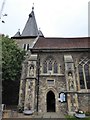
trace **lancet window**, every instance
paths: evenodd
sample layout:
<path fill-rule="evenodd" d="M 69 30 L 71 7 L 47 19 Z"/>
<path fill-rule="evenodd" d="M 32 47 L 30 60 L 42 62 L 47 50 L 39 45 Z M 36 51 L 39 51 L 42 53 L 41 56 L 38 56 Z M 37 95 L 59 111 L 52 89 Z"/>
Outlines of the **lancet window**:
<path fill-rule="evenodd" d="M 80 64 L 78 66 L 79 73 L 80 87 L 82 89 L 90 89 L 90 59 L 86 58 L 84 59 L 83 59 L 79 62 Z"/>
<path fill-rule="evenodd" d="M 58 73 L 58 65 L 56 61 L 52 58 L 50 58 L 46 59 L 43 63 L 43 73 L 50 73 L 53 74 L 51 73 L 56 74 Z"/>

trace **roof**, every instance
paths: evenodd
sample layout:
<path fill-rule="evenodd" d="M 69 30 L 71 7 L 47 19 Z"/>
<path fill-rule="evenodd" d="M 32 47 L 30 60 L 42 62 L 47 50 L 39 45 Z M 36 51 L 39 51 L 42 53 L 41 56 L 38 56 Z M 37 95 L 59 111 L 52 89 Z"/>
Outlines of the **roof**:
<path fill-rule="evenodd" d="M 32 10 L 32 11 L 29 15 L 29 17 L 23 31 L 21 36 L 38 36 L 38 30 L 36 21 L 33 9 Z"/>
<path fill-rule="evenodd" d="M 36 50 L 43 49 L 66 49 L 81 48 L 90 48 L 90 37 L 75 38 L 49 38 L 39 37 L 39 38 L 35 44 L 33 48 L 34 49 L 38 49 Z"/>
<path fill-rule="evenodd" d="M 40 36 L 44 37 L 42 32 L 40 31 L 42 30 L 38 30 L 38 29 L 35 17 L 34 11 L 34 7 L 32 7 L 32 10 L 30 14 L 29 13 L 29 17 L 22 32 L 22 33 L 21 35 L 19 31 L 11 38 L 24 38 L 35 37 Z"/>
<path fill-rule="evenodd" d="M 39 29 L 38 34 L 40 37 L 44 37 L 44 36 L 41 30 L 40 31 Z"/>
<path fill-rule="evenodd" d="M 12 37 L 20 37 L 21 35 L 20 36 L 20 31 L 19 31 Z"/>

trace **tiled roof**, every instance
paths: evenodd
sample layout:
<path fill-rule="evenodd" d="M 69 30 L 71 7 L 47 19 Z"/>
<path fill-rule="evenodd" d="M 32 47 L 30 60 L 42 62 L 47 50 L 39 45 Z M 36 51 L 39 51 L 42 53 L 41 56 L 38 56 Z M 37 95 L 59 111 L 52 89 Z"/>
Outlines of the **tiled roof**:
<path fill-rule="evenodd" d="M 38 30 L 38 34 L 40 37 L 44 37 L 44 36 L 41 30 Z"/>
<path fill-rule="evenodd" d="M 19 31 L 12 37 L 20 37 L 21 35 L 20 36 L 20 31 Z"/>
<path fill-rule="evenodd" d="M 24 29 L 21 35 L 22 36 L 36 36 L 34 37 L 38 36 L 38 30 L 36 21 L 33 9 L 32 11 L 29 15 L 29 17 L 26 24 Z"/>
<path fill-rule="evenodd" d="M 75 38 L 49 38 L 39 37 L 39 38 L 33 48 L 34 49 L 67 49 L 82 48 L 90 48 L 90 37 Z"/>
<path fill-rule="evenodd" d="M 32 7 L 32 10 L 30 14 L 29 13 L 29 17 L 22 32 L 22 33 L 21 35 L 19 31 L 11 38 L 22 38 L 20 39 L 24 38 L 27 38 L 40 36 L 43 37 L 44 36 L 41 30 L 38 30 L 38 29 L 35 17 L 34 11 L 34 7 Z"/>

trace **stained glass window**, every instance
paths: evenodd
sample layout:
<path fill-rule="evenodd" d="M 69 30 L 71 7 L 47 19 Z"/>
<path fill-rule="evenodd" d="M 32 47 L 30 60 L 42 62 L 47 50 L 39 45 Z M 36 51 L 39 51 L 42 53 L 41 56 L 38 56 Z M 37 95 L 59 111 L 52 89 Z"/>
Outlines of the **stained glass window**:
<path fill-rule="evenodd" d="M 43 64 L 43 73 L 47 73 L 47 63 L 46 60 Z"/>
<path fill-rule="evenodd" d="M 81 64 L 78 66 L 79 72 L 80 85 L 81 89 L 85 89 L 85 82 L 88 90 L 89 88 L 90 90 L 90 61 L 89 63 L 90 59 L 86 58 L 84 59 L 82 59 Z"/>
<path fill-rule="evenodd" d="M 58 65 L 56 61 L 54 63 L 54 73 L 58 73 Z"/>
<path fill-rule="evenodd" d="M 89 88 L 90 90 L 90 76 L 89 69 L 89 65 L 87 63 L 84 67 L 86 80 L 88 90 Z"/>
<path fill-rule="evenodd" d="M 53 74 L 54 72 L 54 74 L 57 73 L 58 73 L 58 65 L 56 61 L 51 57 L 51 58 L 46 59 L 43 64 L 43 73 L 48 73 Z"/>
<path fill-rule="evenodd" d="M 78 70 L 79 68 L 79 75 L 80 83 L 80 87 L 81 89 L 85 89 L 85 86 L 83 73 L 82 65 L 79 65 Z"/>
<path fill-rule="evenodd" d="M 52 62 L 51 59 L 48 63 L 48 70 L 52 70 Z"/>

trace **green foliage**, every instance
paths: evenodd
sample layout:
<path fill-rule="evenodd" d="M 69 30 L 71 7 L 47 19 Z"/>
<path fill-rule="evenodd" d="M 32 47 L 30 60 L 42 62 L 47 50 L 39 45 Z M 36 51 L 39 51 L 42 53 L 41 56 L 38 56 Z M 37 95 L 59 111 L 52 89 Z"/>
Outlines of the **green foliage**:
<path fill-rule="evenodd" d="M 17 44 L 15 44 L 14 40 L 10 39 L 11 38 L 5 37 L 3 35 L 2 40 L 2 79 L 5 80 L 10 80 L 14 81 L 19 79 L 21 71 L 21 65 L 22 61 L 24 58 L 24 54 L 25 52 L 21 50 L 19 49 L 21 48 L 18 48 Z"/>
<path fill-rule="evenodd" d="M 67 120 L 90 120 L 90 117 L 84 118 L 77 118 L 74 116 L 67 115 L 65 116 Z"/>
<path fill-rule="evenodd" d="M 88 111 L 86 111 L 85 114 L 86 116 L 90 116 L 90 112 Z"/>
<path fill-rule="evenodd" d="M 13 39 L 8 38 L 8 36 L 4 37 L 6 36 L 2 36 L 2 39 L 0 39 L 2 42 L 2 90 L 3 88 L 2 97 L 2 102 L 6 104 L 17 104 L 18 100 L 19 87 L 19 83 L 21 72 L 22 65 L 21 67 L 22 62 L 24 59 L 25 51 L 21 50 L 17 45 Z"/>

